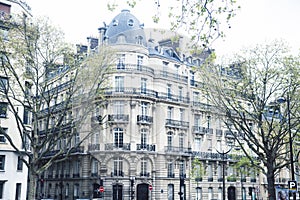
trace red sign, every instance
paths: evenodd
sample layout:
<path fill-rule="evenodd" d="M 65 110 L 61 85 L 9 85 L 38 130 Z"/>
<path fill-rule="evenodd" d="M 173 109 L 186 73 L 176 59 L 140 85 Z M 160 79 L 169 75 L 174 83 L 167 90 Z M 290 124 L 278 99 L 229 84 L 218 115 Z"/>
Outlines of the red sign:
<path fill-rule="evenodd" d="M 151 192 L 153 188 L 152 185 L 149 185 L 149 189 Z"/>
<path fill-rule="evenodd" d="M 104 192 L 104 187 L 102 186 L 100 186 L 99 189 L 100 192 Z"/>

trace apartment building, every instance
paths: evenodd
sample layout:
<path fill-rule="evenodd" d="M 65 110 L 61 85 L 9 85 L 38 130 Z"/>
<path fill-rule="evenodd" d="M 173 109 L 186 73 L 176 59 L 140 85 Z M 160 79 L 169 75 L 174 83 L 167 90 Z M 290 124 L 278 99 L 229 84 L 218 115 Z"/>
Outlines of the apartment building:
<path fill-rule="evenodd" d="M 0 135 L 0 199 L 12 199 L 21 200 L 26 199 L 27 189 L 28 172 L 27 167 L 23 163 L 21 155 L 17 153 L 15 149 L 12 147 L 7 139 L 4 135 Z M 12 139 L 16 147 L 21 151 L 24 149 L 24 144 L 19 136 L 19 132 L 15 117 L 8 104 L 8 101 L 4 94 L 7 90 L 10 81 L 10 77 L 4 74 L 2 70 L 0 70 L 0 94 L 0 120 L 1 126 Z M 20 1 L 0 0 L 0 32 L 1 42 L 5 42 L 8 38 L 9 27 L 7 25 L 10 19 L 16 15 L 25 15 L 31 18 L 30 8 L 24 1 Z M 24 124 L 27 124 L 30 129 L 30 117 L 26 108 L 20 105 L 21 106 L 16 106 L 19 110 L 19 117 L 24 120 Z M 1 56 L 1 61 L 3 64 L 3 56 Z M 22 158 L 27 159 L 29 158 Z"/>
<path fill-rule="evenodd" d="M 208 50 L 198 55 L 191 55 L 188 50 L 187 40 L 180 36 L 175 42 L 172 37 L 178 35 L 164 31 L 149 29 L 144 29 L 144 25 L 128 10 L 123 10 L 106 26 L 99 28 L 99 38 L 88 37 L 88 46 L 78 46 L 78 51 L 87 55 L 105 46 L 113 48 L 117 57 L 109 77 L 110 85 L 104 92 L 105 100 L 94 100 L 95 108 L 88 125 L 84 127 L 93 132 L 92 136 L 88 139 L 66 160 L 62 163 L 53 164 L 41 177 L 38 190 L 42 198 L 49 199 L 111 199 L 116 200 L 139 199 L 190 199 L 205 200 L 222 199 L 225 193 L 227 199 L 247 199 L 260 196 L 258 174 L 254 169 L 237 169 L 234 165 L 242 155 L 234 145 L 232 133 L 227 129 L 223 122 L 224 115 L 211 105 L 207 100 L 201 78 L 197 73 L 197 69 L 212 51 Z M 79 132 L 78 137 L 83 138 L 86 131 Z M 201 169 L 198 174 L 193 173 L 195 168 Z M 99 123 L 99 119 L 104 119 L 105 124 Z M 71 126 L 65 128 L 73 129 Z"/>

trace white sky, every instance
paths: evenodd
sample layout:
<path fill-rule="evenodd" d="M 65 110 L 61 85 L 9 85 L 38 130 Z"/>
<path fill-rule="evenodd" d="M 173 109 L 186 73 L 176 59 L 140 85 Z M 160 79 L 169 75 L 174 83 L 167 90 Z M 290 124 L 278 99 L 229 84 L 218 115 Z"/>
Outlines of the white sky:
<path fill-rule="evenodd" d="M 226 30 L 225 34 L 228 36 L 224 39 L 220 39 L 214 43 L 213 47 L 216 51 L 218 57 L 229 56 L 232 52 L 236 52 L 242 48 L 261 43 L 275 39 L 281 39 L 285 40 L 295 53 L 298 52 L 300 45 L 300 0 L 237 0 L 239 5 L 241 5 L 241 9 L 231 23 L 231 29 Z M 128 9 L 128 6 L 125 6 L 125 0 L 87 0 L 83 1 L 73 0 L 25 0 L 31 6 L 34 17 L 43 16 L 48 16 L 55 25 L 60 26 L 65 33 L 68 41 L 74 43 L 85 43 L 88 36 L 97 36 L 98 32 L 98 28 L 103 26 L 103 22 L 109 24 L 113 17 L 117 15 L 124 8 Z M 167 27 L 168 23 L 167 18 L 162 16 L 168 12 L 163 12 L 168 6 L 167 4 L 168 0 L 160 0 L 161 6 L 160 10 L 162 14 L 161 23 L 157 25 L 152 22 L 153 13 L 156 12 L 154 0 L 143 0 L 136 8 L 130 9 L 132 14 L 136 16 L 140 21 L 145 24 L 145 28 L 160 27 Z M 107 1 L 119 3 L 121 5 L 113 12 L 108 11 L 106 5 Z"/>

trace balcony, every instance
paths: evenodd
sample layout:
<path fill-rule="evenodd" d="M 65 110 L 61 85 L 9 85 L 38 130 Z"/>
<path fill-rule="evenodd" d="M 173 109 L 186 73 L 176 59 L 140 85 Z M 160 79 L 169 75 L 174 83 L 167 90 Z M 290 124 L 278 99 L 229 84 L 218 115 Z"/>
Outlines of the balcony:
<path fill-rule="evenodd" d="M 151 151 L 155 152 L 155 145 L 151 144 L 137 144 L 136 149 L 138 151 Z"/>
<path fill-rule="evenodd" d="M 111 123 L 128 123 L 129 121 L 129 115 L 121 114 L 111 114 L 113 115 L 108 115 L 108 122 Z"/>
<path fill-rule="evenodd" d="M 188 83 L 188 78 L 187 76 L 183 76 L 175 73 L 171 73 L 167 71 L 161 70 L 159 72 L 155 74 L 155 77 L 158 78 L 166 78 L 164 79 L 179 81 L 184 83 Z"/>
<path fill-rule="evenodd" d="M 130 143 L 114 144 L 116 143 L 109 143 L 105 144 L 105 150 L 121 150 L 130 151 Z"/>
<path fill-rule="evenodd" d="M 111 172 L 111 177 L 124 177 L 124 172 L 119 170 L 113 170 L 115 171 Z"/>
<path fill-rule="evenodd" d="M 118 63 L 118 64 L 114 66 L 115 70 L 120 70 L 124 72 L 133 73 L 131 72 L 136 72 L 141 71 L 139 72 L 147 73 L 153 76 L 154 74 L 154 69 L 151 68 L 140 64 L 132 64 L 122 63 Z"/>
<path fill-rule="evenodd" d="M 140 172 L 140 176 L 143 177 L 150 177 L 150 173 L 148 172 Z"/>
<path fill-rule="evenodd" d="M 140 124 L 152 124 L 153 122 L 153 117 L 145 115 L 138 115 L 137 118 L 137 123 Z"/>
<path fill-rule="evenodd" d="M 168 172 L 167 177 L 170 178 L 175 178 L 175 173 Z"/>
<path fill-rule="evenodd" d="M 191 148 L 178 147 L 170 146 L 165 146 L 165 152 L 168 153 L 174 153 L 179 154 L 177 153 L 186 154 L 190 154 L 191 152 Z"/>
<path fill-rule="evenodd" d="M 165 126 L 168 127 L 175 128 L 188 129 L 189 127 L 189 122 L 182 121 L 170 119 L 166 119 L 166 121 Z"/>
<path fill-rule="evenodd" d="M 100 149 L 100 144 L 88 144 L 88 151 L 99 151 Z"/>
<path fill-rule="evenodd" d="M 197 126 L 193 126 L 192 129 L 192 133 L 196 135 L 205 135 L 203 134 L 208 133 L 209 129 L 208 129 L 205 127 Z"/>

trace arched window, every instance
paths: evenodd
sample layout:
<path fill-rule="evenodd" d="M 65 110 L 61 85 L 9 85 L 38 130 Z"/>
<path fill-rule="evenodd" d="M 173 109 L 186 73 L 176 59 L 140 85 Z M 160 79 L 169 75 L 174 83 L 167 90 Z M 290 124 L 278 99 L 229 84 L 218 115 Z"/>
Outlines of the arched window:
<path fill-rule="evenodd" d="M 173 134 L 171 131 L 167 133 L 167 142 L 168 150 L 171 151 L 172 150 L 173 142 Z"/>
<path fill-rule="evenodd" d="M 138 36 L 137 39 L 137 44 L 142 45 L 143 43 L 143 37 L 142 36 Z"/>
<path fill-rule="evenodd" d="M 174 185 L 172 184 L 168 184 L 168 192 L 167 190 L 168 196 L 168 200 L 174 200 Z"/>
<path fill-rule="evenodd" d="M 134 20 L 133 19 L 129 19 L 128 22 L 128 26 L 133 26 L 134 24 Z"/>

